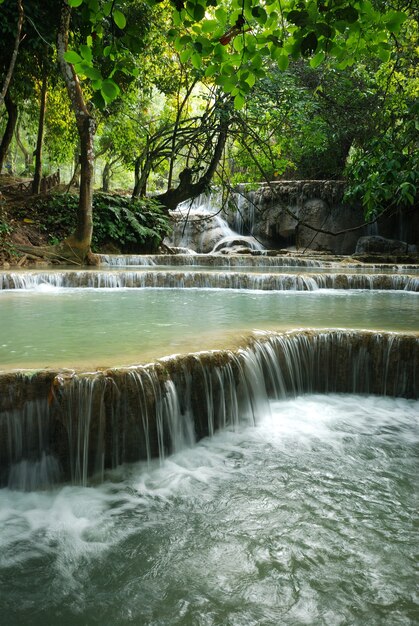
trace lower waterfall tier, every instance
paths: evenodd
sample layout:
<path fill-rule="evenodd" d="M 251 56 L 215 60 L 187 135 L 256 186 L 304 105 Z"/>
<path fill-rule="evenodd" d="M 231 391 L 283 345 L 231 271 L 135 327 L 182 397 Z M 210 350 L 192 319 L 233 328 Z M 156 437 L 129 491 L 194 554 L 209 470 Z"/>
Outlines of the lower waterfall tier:
<path fill-rule="evenodd" d="M 307 394 L 293 398 L 269 401 L 270 411 L 254 426 L 225 429 L 166 459 L 125 465 L 106 473 L 104 483 L 95 486 L 61 485 L 49 491 L 26 492 L 0 488 L 0 622 L 6 626 L 245 626 L 343 626 L 412 626 L 417 623 L 417 527 L 417 448 L 419 441 L 419 401 L 389 397 L 342 394 Z"/>
<path fill-rule="evenodd" d="M 108 289 L 143 288 L 167 288 L 231 289 L 267 291 L 283 290 L 298 291 L 312 291 L 320 289 L 404 290 L 419 293 L 419 277 L 413 273 L 391 273 L 366 271 L 358 272 L 341 269 L 327 272 L 324 267 L 315 272 L 302 272 L 300 267 L 298 273 L 282 272 L 269 272 L 266 267 L 264 272 L 206 271 L 190 269 L 182 271 L 168 270 L 123 270 L 101 271 L 96 270 L 82 271 L 33 271 L 0 273 L 0 290 L 23 289 L 72 288 Z"/>
<path fill-rule="evenodd" d="M 279 398 L 311 392 L 363 393 L 416 398 L 419 393 L 419 337 L 414 334 L 338 330 L 306 331 L 282 333 L 259 332 L 248 339 L 247 346 L 236 350 L 224 350 L 169 357 L 145 366 L 81 373 L 70 371 L 43 371 L 31 374 L 11 373 L 0 375 L 0 482 L 15 488 L 30 489 L 49 486 L 63 480 L 86 484 L 89 478 L 101 479 L 106 468 L 114 468 L 122 463 L 165 456 L 192 444 L 219 429 L 244 423 L 254 424 L 269 411 L 269 398 Z"/>

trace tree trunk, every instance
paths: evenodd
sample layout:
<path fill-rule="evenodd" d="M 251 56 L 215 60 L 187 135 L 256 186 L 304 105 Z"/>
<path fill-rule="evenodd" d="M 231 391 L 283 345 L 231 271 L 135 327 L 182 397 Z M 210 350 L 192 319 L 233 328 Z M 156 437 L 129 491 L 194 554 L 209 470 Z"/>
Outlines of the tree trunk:
<path fill-rule="evenodd" d="M 75 151 L 74 156 L 74 168 L 72 176 L 68 185 L 67 194 L 71 187 L 75 187 L 80 188 L 80 179 L 79 181 L 80 175 L 80 146 L 78 145 Z"/>
<path fill-rule="evenodd" d="M 94 147 L 93 143 L 96 126 L 95 122 L 92 117 L 88 116 L 78 116 L 77 120 L 77 124 L 80 140 L 80 181 L 79 200 L 77 220 L 77 226 L 74 235 L 77 241 L 84 245 L 87 248 L 86 253 L 90 248 L 93 229 L 93 214 L 92 210 L 93 196 L 94 153 Z"/>
<path fill-rule="evenodd" d="M 145 162 L 141 169 L 141 164 L 142 159 L 140 158 L 135 161 L 135 179 L 134 188 L 132 194 L 132 199 L 139 197 L 145 197 L 146 195 L 148 177 L 149 177 L 151 170 L 151 162 L 148 158 Z M 142 173 L 140 175 L 140 168 Z"/>
<path fill-rule="evenodd" d="M 35 167 L 34 178 L 32 186 L 32 194 L 39 194 L 41 189 L 42 163 L 42 151 L 45 119 L 47 96 L 47 64 L 44 59 L 43 68 L 43 73 L 41 90 L 40 101 L 40 108 L 37 141 L 35 153 Z"/>
<path fill-rule="evenodd" d="M 11 143 L 16 126 L 18 117 L 17 106 L 12 100 L 12 99 L 8 90 L 4 98 L 4 102 L 7 110 L 8 118 L 5 130 L 0 146 L 0 173 L 1 173 L 7 153 Z"/>
<path fill-rule="evenodd" d="M 150 156 L 149 149 L 150 144 L 148 137 L 145 148 L 135 161 L 134 178 L 134 186 L 132 194 L 132 199 L 139 197 L 146 197 L 147 184 L 149 175 L 150 175 L 152 163 Z"/>
<path fill-rule="evenodd" d="M 94 152 L 93 142 L 96 129 L 96 124 L 94 119 L 90 114 L 87 108 L 79 81 L 72 65 L 65 60 L 64 55 L 67 49 L 71 10 L 67 0 L 62 0 L 60 22 L 57 39 L 57 52 L 61 70 L 76 120 L 80 143 L 80 161 L 81 171 L 80 188 L 76 230 L 64 243 L 74 255 L 82 262 L 87 258 L 90 251 L 93 227 L 92 212 L 93 190 Z"/>
<path fill-rule="evenodd" d="M 1 89 L 0 94 L 0 107 L 5 99 L 8 89 L 12 77 L 20 43 L 20 39 L 22 27 L 24 19 L 24 11 L 23 7 L 22 0 L 17 0 L 16 5 L 17 3 L 18 14 L 17 29 L 16 33 L 14 46 L 8 70 Z"/>
<path fill-rule="evenodd" d="M 15 131 L 15 136 L 17 145 L 22 153 L 24 158 L 24 172 L 20 175 L 27 176 L 31 176 L 31 155 L 24 145 L 22 141 L 20 136 L 19 129 L 20 123 L 17 123 Z"/>
<path fill-rule="evenodd" d="M 106 161 L 103 169 L 102 176 L 102 191 L 106 193 L 110 192 L 109 191 L 111 174 L 111 167 L 109 161 Z"/>

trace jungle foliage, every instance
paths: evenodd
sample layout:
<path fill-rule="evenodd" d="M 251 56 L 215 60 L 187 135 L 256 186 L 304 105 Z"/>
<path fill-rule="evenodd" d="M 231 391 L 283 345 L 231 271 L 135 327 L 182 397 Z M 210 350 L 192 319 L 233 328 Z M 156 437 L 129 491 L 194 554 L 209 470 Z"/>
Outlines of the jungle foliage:
<path fill-rule="evenodd" d="M 75 230 L 86 251 L 94 231 L 102 231 L 91 197 L 95 171 L 102 170 L 102 189 L 131 187 L 133 197 L 143 197 L 152 190 L 167 208 L 186 195 L 195 193 L 213 183 L 231 185 L 283 178 L 348 179 L 347 200 L 363 204 L 368 219 L 381 212 L 416 205 L 418 193 L 418 116 L 419 78 L 418 17 L 412 1 L 396 0 L 391 6 L 379 0 L 173 0 L 0 0 L 0 89 L 4 94 L 4 105 L 0 104 L 0 168 L 29 176 L 34 170 L 33 154 L 36 150 L 44 174 L 64 167 L 80 189 Z M 41 154 L 39 140 L 42 76 L 46 76 L 46 105 Z M 101 219 L 120 218 L 115 207 Z"/>
<path fill-rule="evenodd" d="M 96 252 L 107 250 L 124 253 L 151 253 L 156 251 L 164 238 L 170 231 L 168 216 L 157 202 L 151 198 L 131 199 L 126 196 L 96 192 L 93 197 L 93 214 L 94 228 L 92 242 L 92 250 Z M 78 199 L 75 194 L 52 194 L 36 201 L 34 205 L 34 209 L 42 229 L 47 233 L 53 232 L 50 242 L 55 244 L 57 236 L 63 238 L 73 231 L 75 224 L 75 218 Z"/>

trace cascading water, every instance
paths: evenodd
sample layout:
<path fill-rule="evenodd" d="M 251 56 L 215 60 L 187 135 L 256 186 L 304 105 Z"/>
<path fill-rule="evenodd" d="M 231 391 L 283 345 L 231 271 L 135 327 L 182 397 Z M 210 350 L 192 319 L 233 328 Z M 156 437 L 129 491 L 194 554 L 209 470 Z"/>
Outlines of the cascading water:
<path fill-rule="evenodd" d="M 372 268 L 363 274 L 355 264 L 349 272 L 333 262 L 291 257 L 178 256 L 172 257 L 103 257 L 115 271 L 6 273 L 1 276 L 0 375 L 0 484 L 0 622 L 12 626 L 51 624 L 121 626 L 131 623 L 164 626 L 254 624 L 294 626 L 298 624 L 344 624 L 386 626 L 415 623 L 413 536 L 415 474 L 419 407 L 419 338 L 417 331 L 417 268 Z M 211 346 L 211 332 L 221 337 L 224 349 L 198 352 L 200 340 Z M 77 344 L 89 366 L 74 370 Z M 190 352 L 146 361 L 151 344 L 158 356 L 172 352 Z M 144 363 L 127 367 L 97 368 L 97 364 Z M 137 270 L 122 271 L 123 265 L 155 265 Z M 256 272 L 262 260 L 268 271 Z M 37 367 L 30 371 L 12 371 L 16 368 Z M 235 341 L 227 342 L 228 332 L 234 333 Z M 342 327 L 324 330 L 325 323 Z"/>
<path fill-rule="evenodd" d="M 419 366 L 419 339 L 413 335 L 397 335 L 360 332 L 330 331 L 284 334 L 259 334 L 246 349 L 167 358 L 150 366 L 85 374 L 53 373 L 12 378 L 10 374 L 0 377 L 0 389 L 9 391 L 2 403 L 0 415 L 0 465 L 4 482 L 18 487 L 18 465 L 23 469 L 22 488 L 27 481 L 25 461 L 41 462 L 45 455 L 54 454 L 56 459 L 53 471 L 60 465 L 64 478 L 85 485 L 90 475 L 103 477 L 104 469 L 125 462 L 157 456 L 163 458 L 228 425 L 235 425 L 242 421 L 256 423 L 268 410 L 268 397 L 279 398 L 309 392 L 344 392 L 416 397 Z M 53 478 L 42 478 L 47 485 Z"/>
<path fill-rule="evenodd" d="M 157 271 L 120 271 L 114 270 L 110 272 L 99 271 L 43 272 L 5 273 L 0 276 L 0 289 L 48 289 L 48 287 L 69 288 L 186 288 L 243 289 L 276 291 L 283 290 L 311 291 L 318 289 L 354 289 L 419 291 L 419 277 L 407 274 L 356 274 L 335 272 L 314 274 L 307 272 L 300 274 L 278 273 L 224 272 L 188 271 L 163 270 Z"/>
<path fill-rule="evenodd" d="M 208 195 L 201 195 L 197 199 L 179 204 L 176 210 L 171 213 L 174 224 L 173 233 L 166 243 L 171 247 L 183 249 L 191 249 L 196 252 L 204 254 L 226 252 L 243 248 L 262 251 L 264 246 L 251 235 L 247 236 L 232 230 L 222 215 L 223 202 L 220 194 L 212 194 Z"/>

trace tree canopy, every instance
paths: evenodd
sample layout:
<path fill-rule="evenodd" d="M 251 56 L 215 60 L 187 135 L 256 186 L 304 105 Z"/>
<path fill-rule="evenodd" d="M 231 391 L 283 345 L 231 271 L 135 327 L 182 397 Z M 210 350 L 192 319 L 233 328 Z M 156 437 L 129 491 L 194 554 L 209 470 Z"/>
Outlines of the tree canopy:
<path fill-rule="evenodd" d="M 85 259 L 92 237 L 92 201 L 94 158 L 103 160 L 104 187 L 108 188 L 110 171 L 117 166 L 135 173 L 134 196 L 144 195 L 151 183 L 166 208 L 206 188 L 216 172 L 230 183 L 291 175 L 312 178 L 349 178 L 348 200 L 361 202 L 370 218 L 390 205 L 400 207 L 413 205 L 417 196 L 417 122 L 419 86 L 417 59 L 418 21 L 410 0 L 397 0 L 391 6 L 381 0 L 127 0 L 0 0 L 0 99 L 1 163 L 9 154 L 13 140 L 29 168 L 39 107 L 44 93 L 45 134 L 37 132 L 51 166 L 74 158 L 80 163 L 80 191 L 77 226 L 68 246 Z"/>

